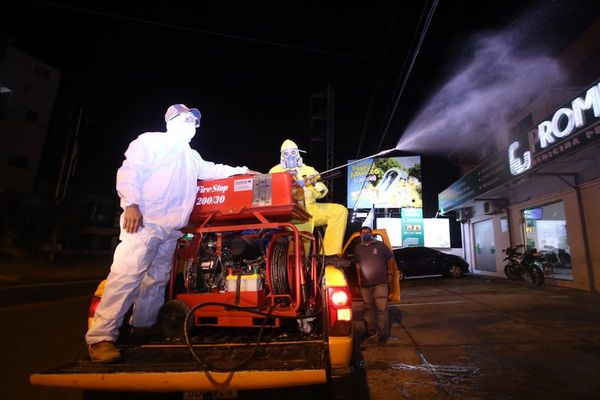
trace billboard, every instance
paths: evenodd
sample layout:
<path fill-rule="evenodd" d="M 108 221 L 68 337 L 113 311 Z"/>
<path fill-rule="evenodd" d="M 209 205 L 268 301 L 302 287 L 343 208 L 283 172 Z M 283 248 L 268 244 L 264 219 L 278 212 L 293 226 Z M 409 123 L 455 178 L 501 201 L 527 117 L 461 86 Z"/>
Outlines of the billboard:
<path fill-rule="evenodd" d="M 449 219 L 445 218 L 423 218 L 424 226 L 424 233 L 425 245 L 426 247 L 443 248 L 451 248 L 449 223 Z"/>
<path fill-rule="evenodd" d="M 378 158 L 365 160 L 348 166 L 347 207 L 352 208 L 402 208 L 422 208 L 421 161 L 420 156 Z M 354 160 L 349 160 L 350 164 Z"/>
<path fill-rule="evenodd" d="M 423 228 L 424 244 L 426 247 L 439 248 L 451 248 L 449 222 L 449 218 L 422 218 Z M 376 225 L 377 229 L 386 229 L 388 235 L 390 239 L 392 247 L 397 248 L 405 246 L 413 246 L 417 244 L 414 238 L 413 232 L 407 230 L 405 235 L 403 231 L 404 226 L 401 218 L 391 218 L 385 217 L 376 219 Z M 407 239 L 406 243 L 403 243 L 403 239 Z M 417 236 L 417 241 L 420 241 Z"/>
<path fill-rule="evenodd" d="M 377 218 L 377 229 L 384 229 L 386 230 L 391 243 L 390 243 L 392 247 L 402 247 L 402 227 L 400 218 Z"/>
<path fill-rule="evenodd" d="M 423 221 L 422 208 L 403 208 L 401 212 L 402 247 L 415 247 L 424 245 L 424 238 Z"/>

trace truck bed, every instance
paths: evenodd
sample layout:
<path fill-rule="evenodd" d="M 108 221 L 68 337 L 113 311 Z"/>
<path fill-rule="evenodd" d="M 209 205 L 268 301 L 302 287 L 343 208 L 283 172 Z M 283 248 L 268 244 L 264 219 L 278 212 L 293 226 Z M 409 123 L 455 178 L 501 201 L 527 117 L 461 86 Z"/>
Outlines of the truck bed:
<path fill-rule="evenodd" d="M 308 384 L 324 383 L 326 379 L 326 341 L 319 338 L 305 338 L 290 336 L 265 335 L 256 349 L 257 330 L 253 330 L 253 341 L 242 334 L 232 336 L 222 332 L 217 338 L 208 334 L 193 339 L 193 348 L 200 361 L 194 357 L 185 341 L 174 341 L 158 340 L 141 343 L 118 344 L 123 356 L 120 361 L 112 364 L 99 364 L 91 363 L 87 354 L 82 354 L 66 365 L 31 376 L 31 382 L 37 385 L 104 390 L 121 390 L 142 391 L 239 390 L 261 388 L 272 388 Z"/>
<path fill-rule="evenodd" d="M 323 368 L 323 354 L 324 350 L 322 341 L 306 341 L 289 343 L 262 343 L 254 356 L 243 366 L 238 365 L 250 357 L 254 349 L 254 345 L 210 345 L 194 346 L 194 350 L 202 360 L 206 360 L 208 364 L 203 364 L 194 358 L 187 345 L 156 344 L 152 345 L 135 345 L 121 346 L 122 360 L 113 364 L 92 364 L 86 354 L 68 364 L 47 372 L 51 373 L 101 373 L 185 371 L 202 371 L 211 370 L 210 366 L 215 366 L 217 371 L 226 369 L 237 370 L 278 370 L 301 369 L 316 369 Z"/>

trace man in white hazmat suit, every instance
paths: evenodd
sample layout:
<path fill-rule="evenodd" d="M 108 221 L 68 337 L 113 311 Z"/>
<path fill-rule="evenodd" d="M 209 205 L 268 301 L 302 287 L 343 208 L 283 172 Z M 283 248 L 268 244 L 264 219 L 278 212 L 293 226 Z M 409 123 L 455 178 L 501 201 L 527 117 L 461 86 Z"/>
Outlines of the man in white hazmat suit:
<path fill-rule="evenodd" d="M 120 242 L 115 250 L 113 262 L 100 303 L 95 313 L 93 323 L 86 335 L 91 361 L 99 363 L 108 363 L 120 359 L 120 352 L 114 344 L 118 337 L 125 313 L 134 305 L 130 322 L 133 328 L 149 328 L 156 324 L 159 310 L 163 304 L 165 290 L 169 277 L 177 241 L 181 236 L 180 229 L 186 226 L 193 207 L 197 191 L 197 179 L 216 179 L 244 173 L 256 174 L 245 167 L 234 167 L 205 161 L 189 144 L 200 124 L 201 113 L 195 108 L 190 109 L 181 103 L 168 107 L 165 117 L 167 132 L 146 132 L 131 142 L 125 154 L 126 158 L 117 173 L 116 186 L 122 208 Z"/>
<path fill-rule="evenodd" d="M 271 168 L 270 173 L 287 171 L 295 176 L 297 182 L 303 187 L 304 191 L 306 208 L 312 217 L 308 222 L 298 225 L 298 230 L 312 232 L 315 226 L 326 226 L 322 249 L 324 255 L 338 255 L 342 252 L 342 248 L 347 222 L 348 211 L 344 206 L 334 203 L 318 203 L 317 200 L 326 196 L 328 192 L 328 188 L 321 182 L 304 181 L 303 177 L 318 177 L 318 173 L 314 168 L 304 164 L 297 145 L 292 140 L 286 139 L 282 144 L 280 151 L 281 155 L 279 164 Z"/>

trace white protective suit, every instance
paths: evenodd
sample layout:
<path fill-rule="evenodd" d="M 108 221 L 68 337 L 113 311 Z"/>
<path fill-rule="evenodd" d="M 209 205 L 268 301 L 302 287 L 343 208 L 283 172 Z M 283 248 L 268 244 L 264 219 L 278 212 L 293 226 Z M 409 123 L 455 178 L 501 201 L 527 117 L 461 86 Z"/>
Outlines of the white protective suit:
<path fill-rule="evenodd" d="M 189 143 L 195 132 L 195 125 L 174 120 L 167 122 L 167 132 L 151 132 L 142 134 L 130 144 L 125 154 L 126 158 L 117 173 L 117 189 L 123 209 L 132 204 L 138 205 L 143 217 L 143 226 L 135 233 L 128 233 L 121 228 L 120 242 L 115 251 L 114 258 L 101 301 L 95 313 L 94 321 L 86 336 L 87 344 L 117 340 L 125 313 L 134 305 L 130 322 L 133 327 L 151 327 L 156 323 L 158 312 L 163 304 L 166 285 L 168 281 L 177 240 L 181 237 L 180 229 L 186 226 L 194 204 L 197 188 L 197 179 L 215 179 L 248 172 L 246 167 L 236 167 L 204 161 L 197 152 L 190 147 Z M 121 216 L 121 227 L 123 227 L 123 216 Z"/>

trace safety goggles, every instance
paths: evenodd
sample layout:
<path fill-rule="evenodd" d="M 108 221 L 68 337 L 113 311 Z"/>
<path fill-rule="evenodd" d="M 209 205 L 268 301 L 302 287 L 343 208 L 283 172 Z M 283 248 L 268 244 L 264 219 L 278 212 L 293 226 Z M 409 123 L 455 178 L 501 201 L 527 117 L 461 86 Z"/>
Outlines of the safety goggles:
<path fill-rule="evenodd" d="M 289 149 L 281 152 L 281 155 L 285 158 L 291 157 L 289 156 L 295 157 L 299 155 L 299 153 L 298 149 Z"/>
<path fill-rule="evenodd" d="M 178 118 L 182 119 L 187 123 L 194 123 L 197 129 L 200 125 L 200 120 L 192 113 L 181 113 L 170 119 L 172 120 Z"/>

